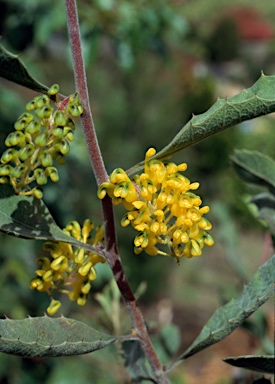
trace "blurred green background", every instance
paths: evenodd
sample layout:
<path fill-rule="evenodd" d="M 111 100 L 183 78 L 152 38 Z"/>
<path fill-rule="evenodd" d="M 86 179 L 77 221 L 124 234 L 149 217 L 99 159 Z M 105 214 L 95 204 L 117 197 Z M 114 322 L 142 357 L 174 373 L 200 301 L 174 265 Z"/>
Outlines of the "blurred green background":
<path fill-rule="evenodd" d="M 152 146 L 158 150 L 167 144 L 192 115 L 205 112 L 220 97 L 229 97 L 252 85 L 260 76 L 262 70 L 267 76 L 275 73 L 275 3 L 268 1 L 231 0 L 230 5 L 224 0 L 192 0 L 180 1 L 150 0 L 127 1 L 121 0 L 79 0 L 78 4 L 83 44 L 93 115 L 102 151 L 108 172 L 117 167 L 128 168 L 143 159 L 145 151 Z M 142 281 L 147 282 L 147 290 L 140 300 L 148 324 L 157 329 L 173 321 L 181 333 L 183 346 L 187 347 L 207 319 L 223 300 L 231 298 L 242 286 L 244 276 L 250 277 L 266 256 L 265 230 L 254 217 L 245 202 L 254 189 L 241 183 L 231 168 L 229 157 L 234 148 L 256 149 L 274 157 L 274 114 L 240 124 L 176 155 L 173 160 L 188 163 L 187 177 L 201 184 L 199 194 L 212 209 L 208 217 L 213 224 L 215 246 L 205 250 L 202 257 L 182 261 L 180 268 L 170 259 L 133 254 L 132 247 L 134 231 L 130 229 L 121 229 L 119 223 L 123 209 L 117 209 L 118 234 L 122 259 L 132 287 L 135 291 Z M 46 85 L 58 83 L 63 94 L 74 93 L 73 74 L 67 36 L 64 3 L 50 0 L 0 0 L 0 26 L 1 44 L 14 53 L 18 53 L 33 76 Z M 35 383 L 67 384 L 72 383 L 129 383 L 112 346 L 94 354 L 72 358 L 29 360 L 0 354 L 0 384 Z M 42 253 L 42 243 L 17 239 L 0 234 L 0 317 L 23 318 L 27 316 L 42 316 L 49 302 L 48 295 L 30 291 L 28 286 L 36 268 L 35 258 Z M 100 205 L 96 197 L 96 188 L 80 126 L 65 166 L 60 169 L 61 181 L 56 185 L 47 185 L 44 189 L 45 202 L 61 228 L 70 220 L 84 221 L 88 216 L 98 225 L 101 221 Z M 36 95 L 32 92 L 0 78 L 0 153 L 4 151 L 4 141 L 7 134 L 13 130 L 13 123 L 24 110 L 26 103 Z M 84 309 L 65 301 L 61 311 L 64 315 L 76 318 L 107 332 L 114 331 L 93 295 Z M 174 383 L 192 383 L 194 367 L 190 371 L 184 366 L 171 377 Z M 111 276 L 107 266 L 102 266 L 98 271 L 98 277 L 94 285 L 94 292 L 100 292 Z M 125 323 L 121 324 L 121 332 L 128 332 L 129 326 L 127 314 L 122 310 Z M 228 382 L 221 374 L 214 383 L 233 383 L 227 370 Z M 113 366 L 111 377 L 108 367 Z M 265 310 L 268 318 L 269 306 Z"/>

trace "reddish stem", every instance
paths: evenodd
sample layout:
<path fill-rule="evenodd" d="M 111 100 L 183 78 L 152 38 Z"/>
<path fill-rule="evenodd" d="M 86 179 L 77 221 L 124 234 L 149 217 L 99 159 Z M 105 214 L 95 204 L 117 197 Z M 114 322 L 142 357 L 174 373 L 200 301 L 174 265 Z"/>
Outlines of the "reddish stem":
<path fill-rule="evenodd" d="M 157 382 L 161 384 L 168 384 L 169 380 L 166 376 L 162 365 L 155 351 L 148 334 L 141 311 L 131 289 L 126 276 L 119 256 L 116 235 L 112 202 L 109 197 L 105 197 L 102 202 L 103 217 L 105 229 L 106 249 L 106 258 L 112 270 L 114 276 L 131 318 L 133 326 L 140 341 L 143 350 L 154 372 Z M 67 15 L 68 30 L 72 54 L 76 89 L 79 94 L 84 111 L 81 119 L 89 154 L 98 186 L 109 179 L 105 168 L 98 143 L 90 107 L 88 91 L 82 51 L 80 32 L 76 4 L 76 0 L 65 0 Z"/>

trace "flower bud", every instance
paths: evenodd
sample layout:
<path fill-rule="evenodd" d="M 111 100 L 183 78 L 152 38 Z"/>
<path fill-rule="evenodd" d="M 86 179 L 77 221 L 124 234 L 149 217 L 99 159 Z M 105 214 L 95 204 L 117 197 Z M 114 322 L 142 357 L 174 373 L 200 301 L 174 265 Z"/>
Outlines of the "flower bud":
<path fill-rule="evenodd" d="M 13 160 L 14 162 L 17 158 L 18 160 L 18 151 L 13 148 L 11 148 L 7 150 L 2 154 L 1 161 L 3 164 L 7 163 Z"/>
<path fill-rule="evenodd" d="M 57 300 L 53 300 L 53 298 L 50 305 L 47 309 L 47 313 L 50 315 L 54 315 L 58 310 L 61 306 L 61 302 Z"/>
<path fill-rule="evenodd" d="M 29 125 L 26 127 L 25 132 L 30 134 L 32 135 L 39 134 L 40 132 L 41 125 L 40 124 L 38 120 L 35 120 L 31 121 Z"/>
<path fill-rule="evenodd" d="M 61 272 L 66 270 L 68 267 L 68 259 L 64 256 L 62 255 L 52 261 L 51 266 L 52 269 L 57 271 L 57 270 Z"/>
<path fill-rule="evenodd" d="M 39 157 L 40 160 L 42 165 L 45 167 L 49 167 L 52 166 L 53 162 L 52 156 L 50 152 L 48 151 L 50 150 L 44 150 L 40 156 Z"/>
<path fill-rule="evenodd" d="M 69 118 L 67 118 L 67 121 L 66 126 L 69 127 L 74 131 L 75 129 L 75 124 L 73 120 Z"/>
<path fill-rule="evenodd" d="M 9 183 L 9 179 L 6 177 L 0 177 L 0 184 L 5 184 Z"/>
<path fill-rule="evenodd" d="M 63 127 L 65 126 L 67 122 L 67 118 L 65 116 L 63 111 L 59 110 L 57 110 L 54 115 L 54 122 L 56 126 L 60 126 Z"/>
<path fill-rule="evenodd" d="M 90 273 L 92 266 L 92 262 L 89 261 L 83 265 L 78 269 L 78 273 L 82 276 L 85 276 Z"/>
<path fill-rule="evenodd" d="M 87 299 L 84 295 L 83 297 L 79 297 L 77 300 L 77 304 L 80 306 L 84 306 L 86 303 Z"/>
<path fill-rule="evenodd" d="M 46 175 L 50 177 L 51 181 L 56 182 L 60 181 L 59 180 L 59 176 L 58 171 L 55 167 L 47 167 L 45 171 Z"/>
<path fill-rule="evenodd" d="M 36 97 L 35 97 L 33 101 L 34 101 L 35 105 L 35 109 L 41 108 L 42 107 L 48 104 L 50 100 L 48 96 L 44 95 L 40 95 Z"/>
<path fill-rule="evenodd" d="M 63 128 L 57 127 L 58 128 L 54 128 L 52 131 L 53 136 L 58 138 L 61 139 L 64 135 Z"/>
<path fill-rule="evenodd" d="M 68 140 L 65 138 L 63 138 L 61 144 L 59 151 L 64 155 L 68 154 L 70 150 L 70 146 Z"/>
<path fill-rule="evenodd" d="M 22 174 L 26 171 L 27 167 L 25 164 L 21 164 L 13 168 L 12 173 L 11 171 L 11 175 L 18 179 L 19 178 L 20 178 Z"/>
<path fill-rule="evenodd" d="M 47 178 L 45 173 L 43 169 L 39 168 L 38 168 L 34 170 L 34 176 L 36 180 L 37 184 L 42 185 L 46 184 L 47 182 Z"/>
<path fill-rule="evenodd" d="M 70 102 L 66 107 L 66 109 L 67 113 L 68 113 L 72 116 L 76 118 L 80 116 L 81 113 L 80 112 L 78 109 L 77 105 L 73 103 Z"/>
<path fill-rule="evenodd" d="M 41 188 L 35 187 L 32 191 L 33 194 L 36 198 L 41 199 L 43 196 L 43 192 Z"/>
<path fill-rule="evenodd" d="M 52 111 L 52 107 L 50 105 L 46 105 L 42 107 L 36 109 L 35 112 L 36 116 L 41 119 L 48 119 L 51 115 Z"/>
<path fill-rule="evenodd" d="M 47 270 L 43 275 L 43 277 L 42 275 L 43 280 L 47 282 L 47 281 L 51 281 L 53 277 L 53 271 L 51 270 Z"/>
<path fill-rule="evenodd" d="M 74 135 L 73 130 L 69 127 L 65 126 L 67 127 L 64 127 L 64 136 L 66 136 L 66 138 L 70 141 L 74 141 Z"/>
<path fill-rule="evenodd" d="M 35 101 L 33 100 L 29 102 L 26 104 L 26 110 L 29 111 L 36 109 L 35 108 Z"/>
<path fill-rule="evenodd" d="M 8 165 L 10 164 L 5 164 L 7 165 L 0 166 L 0 176 L 7 176 L 11 174 L 13 169 L 12 166 Z"/>
<path fill-rule="evenodd" d="M 40 147 L 45 147 L 47 143 L 48 137 L 47 139 L 47 135 L 45 132 L 36 137 L 35 142 L 36 145 Z"/>
<path fill-rule="evenodd" d="M 34 145 L 32 144 L 28 144 L 22 148 L 18 151 L 18 156 L 20 160 L 24 161 L 31 157 L 34 151 Z"/>
<path fill-rule="evenodd" d="M 82 248 L 76 251 L 75 260 L 74 258 L 75 263 L 80 264 L 82 264 L 85 258 L 85 250 Z"/>
<path fill-rule="evenodd" d="M 91 284 L 88 280 L 86 283 L 82 284 L 81 288 L 81 292 L 84 294 L 88 294 L 91 288 Z"/>
<path fill-rule="evenodd" d="M 32 115 L 28 113 L 24 113 L 18 118 L 14 125 L 15 130 L 23 130 L 33 119 L 33 115 Z"/>
<path fill-rule="evenodd" d="M 48 95 L 52 96 L 58 94 L 59 90 L 59 85 L 57 84 L 53 84 L 48 90 Z"/>
<path fill-rule="evenodd" d="M 7 147 L 19 145 L 19 146 L 23 146 L 25 143 L 25 135 L 20 131 L 15 131 L 17 132 L 13 132 L 8 135 L 5 141 L 5 144 Z"/>

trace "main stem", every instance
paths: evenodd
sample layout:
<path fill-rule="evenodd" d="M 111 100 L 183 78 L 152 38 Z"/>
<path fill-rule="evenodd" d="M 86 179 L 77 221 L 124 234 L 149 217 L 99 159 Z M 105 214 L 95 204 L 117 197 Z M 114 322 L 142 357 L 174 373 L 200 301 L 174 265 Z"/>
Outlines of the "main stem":
<path fill-rule="evenodd" d="M 162 364 L 159 359 L 149 337 L 142 314 L 127 279 L 119 256 L 117 242 L 112 202 L 109 197 L 105 197 L 102 202 L 103 217 L 104 221 L 106 244 L 106 258 L 112 270 L 114 276 L 131 318 L 133 326 L 141 344 L 143 350 L 150 363 L 158 384 L 169 384 L 169 380 L 166 376 Z M 75 80 L 76 89 L 79 94 L 84 109 L 81 119 L 88 150 L 97 183 L 99 185 L 108 180 L 108 176 L 101 154 L 95 130 L 91 111 L 90 107 L 88 90 L 82 50 L 76 2 L 75 0 L 65 0 L 67 15 L 68 30 L 72 54 Z"/>

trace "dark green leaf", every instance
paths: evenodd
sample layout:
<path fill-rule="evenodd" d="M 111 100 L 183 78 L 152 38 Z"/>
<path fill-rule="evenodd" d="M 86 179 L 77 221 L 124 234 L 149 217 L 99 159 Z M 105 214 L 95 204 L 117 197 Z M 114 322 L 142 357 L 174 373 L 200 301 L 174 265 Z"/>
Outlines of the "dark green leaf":
<path fill-rule="evenodd" d="M 236 150 L 234 154 L 231 158 L 235 169 L 239 175 L 244 181 L 258 185 L 266 187 L 273 193 L 275 194 L 275 161 L 269 157 L 257 151 L 241 150 Z"/>
<path fill-rule="evenodd" d="M 275 197 L 273 194 L 267 193 L 261 193 L 259 194 L 254 196 L 251 200 L 251 202 L 255 204 L 258 208 L 259 212 L 258 214 L 258 218 L 265 221 L 268 225 L 271 233 L 275 235 Z"/>
<path fill-rule="evenodd" d="M 63 317 L 59 318 L 51 318 L 46 316 L 44 317 L 31 318 L 20 320 L 9 320 L 11 319 L 0 320 L 0 351 L 6 353 L 30 358 L 39 357 L 50 357 L 76 355 L 89 353 L 103 348 L 117 340 L 115 337 L 103 334 L 84 324 L 75 320 Z"/>
<path fill-rule="evenodd" d="M 146 380 L 155 383 L 157 383 L 149 363 L 146 358 L 141 348 L 140 341 L 134 340 L 132 341 L 125 341 L 122 346 L 123 350 L 124 364 L 133 382 L 141 382 L 142 380 Z"/>
<path fill-rule="evenodd" d="M 180 131 L 167 146 L 166 146 L 153 157 L 161 160 L 170 157 L 177 152 L 187 147 L 197 143 L 219 132 L 244 121 L 248 120 L 271 113 L 275 111 L 275 76 L 266 76 L 262 74 L 258 81 L 251 87 L 228 99 L 220 99 L 206 112 L 200 115 L 193 117 Z M 127 171 L 128 175 L 140 170 L 143 165 L 143 161 Z"/>
<path fill-rule="evenodd" d="M 14 195 L 14 189 L 9 185 L 0 185 L 0 231 L 7 233 L 7 234 L 28 239 L 62 241 L 95 252 L 104 257 L 104 253 L 102 249 L 80 242 L 64 233 L 56 224 L 53 218 L 42 200 L 28 196 Z"/>
<path fill-rule="evenodd" d="M 180 361 L 185 359 L 214 344 L 223 339 L 227 336 L 248 317 L 260 307 L 264 303 L 268 300 L 274 292 L 275 282 L 275 254 L 264 264 L 263 264 L 253 276 L 248 284 L 244 288 L 239 298 L 233 299 L 225 305 L 216 310 L 216 311 L 208 321 L 197 338 L 193 343 L 179 358 L 175 365 L 177 365 Z"/>
<path fill-rule="evenodd" d="M 42 84 L 33 78 L 28 71 L 25 66 L 19 58 L 18 55 L 13 54 L 8 51 L 0 44 L 0 76 L 8 80 L 28 88 L 41 93 L 47 94 L 48 87 Z"/>
<path fill-rule="evenodd" d="M 274 374 L 275 372 L 274 370 L 275 362 L 274 356 L 255 356 L 247 355 L 249 356 L 244 356 L 230 357 L 223 359 L 225 362 L 233 366 L 252 370 L 264 373 Z"/>

